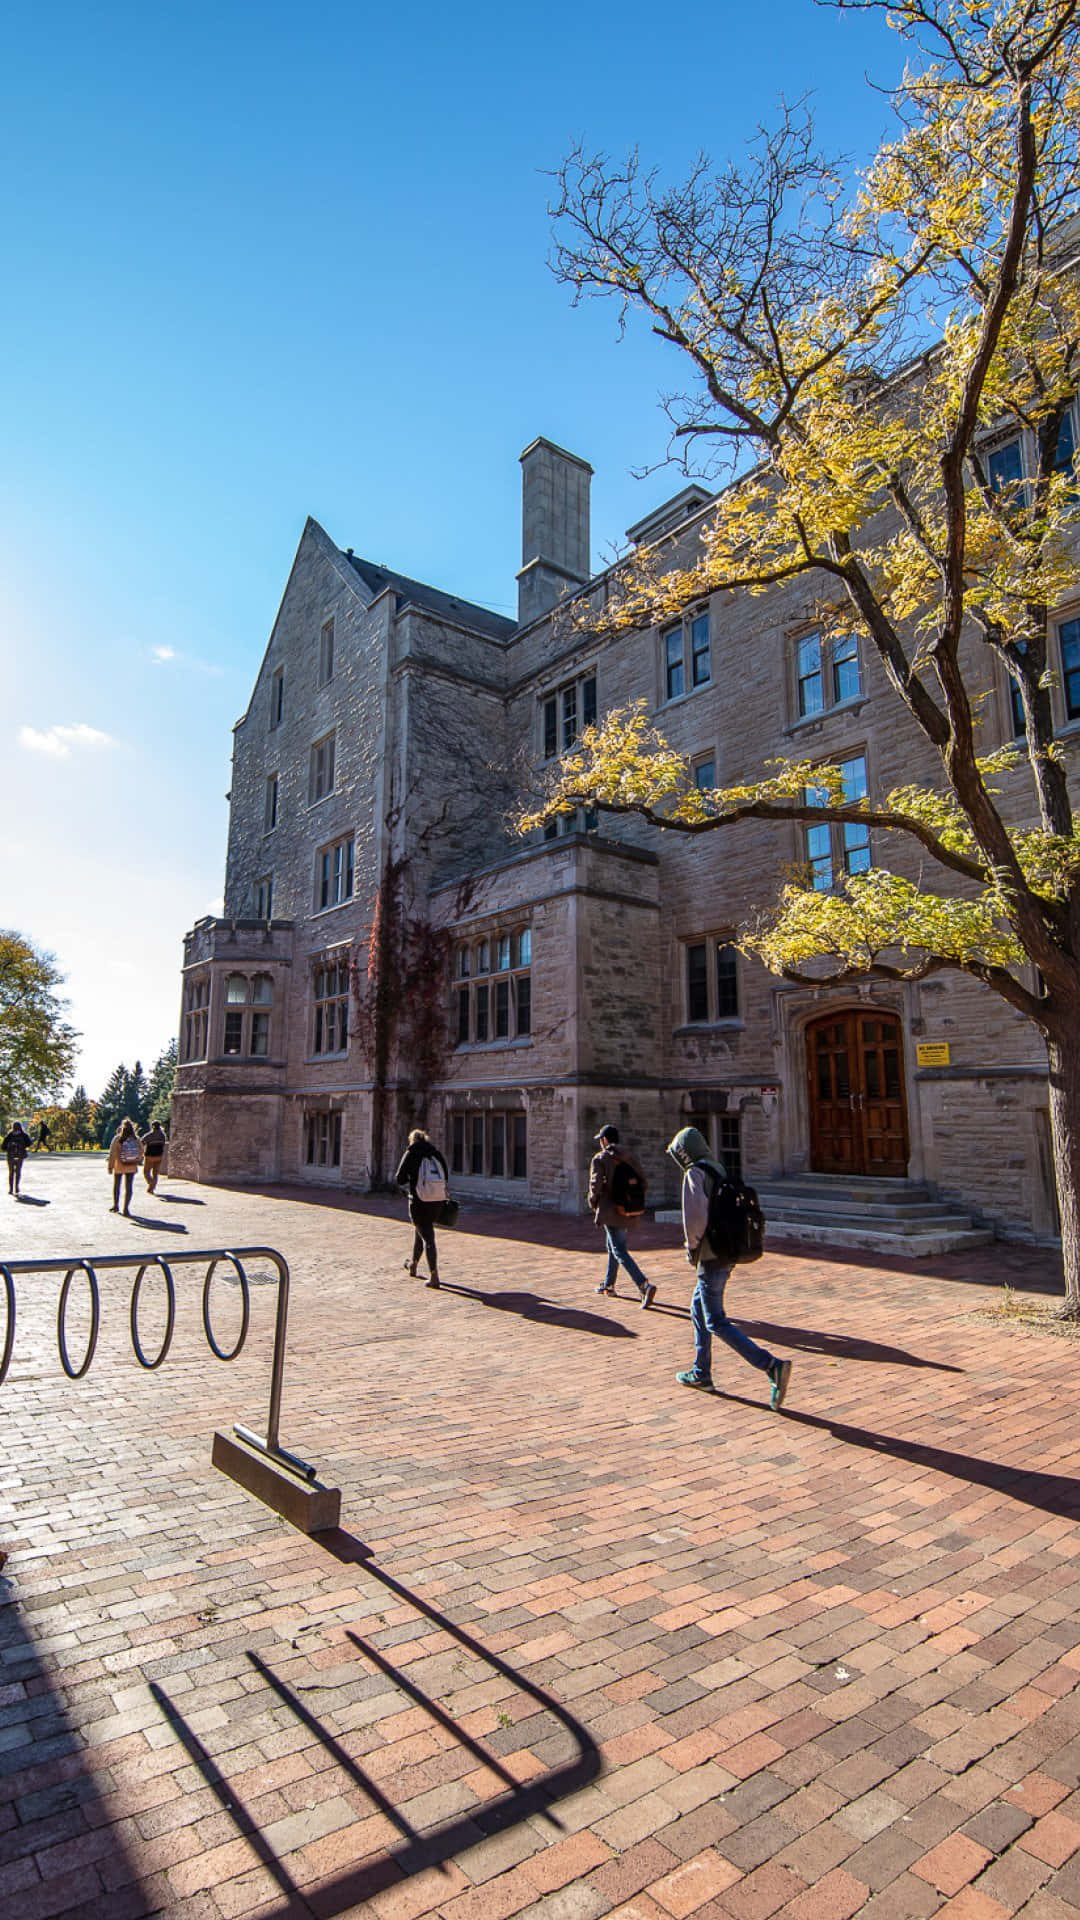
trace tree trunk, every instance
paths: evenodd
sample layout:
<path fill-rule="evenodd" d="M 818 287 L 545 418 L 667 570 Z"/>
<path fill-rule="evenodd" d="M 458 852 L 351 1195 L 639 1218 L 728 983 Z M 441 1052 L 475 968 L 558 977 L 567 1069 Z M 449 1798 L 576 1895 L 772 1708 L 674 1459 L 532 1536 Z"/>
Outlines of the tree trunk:
<path fill-rule="evenodd" d="M 1080 1032 L 1074 1024 L 1062 1034 L 1047 1037 L 1049 1068 L 1049 1097 L 1055 1173 L 1061 1222 L 1062 1247 L 1066 1294 L 1062 1317 L 1080 1321 Z"/>

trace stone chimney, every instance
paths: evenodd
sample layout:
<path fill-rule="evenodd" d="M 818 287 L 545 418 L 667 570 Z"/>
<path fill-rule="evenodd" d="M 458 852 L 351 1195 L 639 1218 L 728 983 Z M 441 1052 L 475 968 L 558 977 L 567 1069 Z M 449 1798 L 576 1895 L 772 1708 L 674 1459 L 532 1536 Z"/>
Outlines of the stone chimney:
<path fill-rule="evenodd" d="M 593 470 L 588 463 L 541 437 L 532 442 L 520 456 L 523 472 L 522 567 L 517 576 L 519 588 L 519 624 L 524 626 L 551 609 L 564 594 L 584 584 L 590 576 L 590 486 Z"/>

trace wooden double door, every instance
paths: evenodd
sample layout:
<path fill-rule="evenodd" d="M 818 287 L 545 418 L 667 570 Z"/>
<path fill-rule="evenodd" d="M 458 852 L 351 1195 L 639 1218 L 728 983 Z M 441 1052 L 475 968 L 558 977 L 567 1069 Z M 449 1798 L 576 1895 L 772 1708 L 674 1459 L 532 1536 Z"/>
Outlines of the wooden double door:
<path fill-rule="evenodd" d="M 890 1014 L 859 1009 L 830 1014 L 812 1022 L 806 1031 L 810 1126 L 810 1167 L 817 1172 L 903 1177 L 908 1169 L 908 1134 L 900 1019 Z"/>

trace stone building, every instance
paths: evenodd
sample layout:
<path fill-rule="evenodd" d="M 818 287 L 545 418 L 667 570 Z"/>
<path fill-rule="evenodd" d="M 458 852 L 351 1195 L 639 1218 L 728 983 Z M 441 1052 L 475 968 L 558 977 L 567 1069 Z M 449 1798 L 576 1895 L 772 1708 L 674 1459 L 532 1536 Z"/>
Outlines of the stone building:
<path fill-rule="evenodd" d="M 172 1166 L 197 1178 L 365 1187 L 386 1177 L 409 1126 L 422 1116 L 446 1146 L 457 1194 L 579 1211 L 596 1128 L 613 1119 L 641 1153 L 656 1201 L 676 1194 L 663 1143 L 691 1119 L 771 1197 L 771 1218 L 808 1222 L 827 1204 L 833 1228 L 869 1202 L 897 1224 L 909 1198 L 927 1248 L 941 1244 L 950 1202 L 999 1232 L 1042 1238 L 1056 1233 L 1044 1049 L 1031 1026 L 989 991 L 953 977 L 832 991 L 789 986 L 734 950 L 732 933 L 770 898 L 785 868 L 809 860 L 822 885 L 875 859 L 868 830 L 751 822 L 697 839 L 658 835 L 637 821 L 580 817 L 525 844 L 507 826 L 513 794 L 596 715 L 640 697 L 705 786 L 749 777 L 778 756 L 839 762 L 852 796 L 935 775 L 929 750 L 860 641 L 822 639 L 802 582 L 759 596 L 715 595 L 664 626 L 596 641 L 553 615 L 568 596 L 604 597 L 609 576 L 590 573 L 589 465 L 541 438 L 523 453 L 523 551 L 516 622 L 341 551 L 313 520 L 306 525 L 247 710 L 235 729 L 224 917 L 200 921 L 186 937 Z M 1055 620 L 1057 725 L 1070 760 L 1080 742 L 1080 597 Z M 710 510 L 710 495 L 691 485 L 628 531 L 628 540 L 685 552 Z M 1003 672 L 979 708 L 986 750 L 1015 736 L 1016 708 Z M 372 939 L 382 960 L 382 1002 L 368 979 Z M 1006 777 L 1024 806 L 1024 771 Z"/>

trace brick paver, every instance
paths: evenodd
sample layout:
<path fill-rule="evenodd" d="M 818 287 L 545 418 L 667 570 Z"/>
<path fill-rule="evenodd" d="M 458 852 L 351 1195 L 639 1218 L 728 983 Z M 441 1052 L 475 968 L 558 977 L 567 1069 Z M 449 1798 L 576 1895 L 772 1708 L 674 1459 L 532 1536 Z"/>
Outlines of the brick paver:
<path fill-rule="evenodd" d="M 270 1920 L 365 1913 L 379 1920 L 754 1920 L 945 1914 L 971 1920 L 1080 1914 L 1080 1526 L 1073 1345 L 972 1320 L 996 1280 L 1052 1290 L 1050 1258 L 999 1247 L 916 1267 L 777 1252 L 731 1283 L 731 1310 L 795 1362 L 785 1415 L 770 1415 L 753 1371 L 722 1355 L 714 1398 L 680 1392 L 672 1376 L 689 1359 L 689 1274 L 668 1228 L 638 1230 L 660 1296 L 652 1312 L 594 1296 L 601 1254 L 589 1222 L 472 1209 L 445 1242 L 439 1295 L 402 1273 L 407 1234 L 399 1205 L 296 1193 L 244 1194 L 168 1183 L 127 1222 L 110 1217 L 103 1166 L 34 1156 L 26 1190 L 48 1206 L 10 1205 L 0 1217 L 1 1257 L 270 1243 L 287 1253 L 295 1277 L 282 1438 L 343 1490 L 342 1530 L 305 1540 L 209 1466 L 213 1427 L 264 1421 L 274 1290 L 254 1262 L 249 1347 L 229 1368 L 208 1358 L 200 1327 L 200 1276 L 177 1268 L 177 1339 L 159 1374 L 136 1367 L 125 1330 L 131 1281 L 103 1275 L 100 1352 L 84 1381 L 66 1382 L 55 1358 L 56 1281 L 20 1281 L 16 1348 L 0 1414 L 0 1909 L 17 1920 Z M 212 1307 L 221 1341 L 236 1327 L 239 1289 L 220 1278 Z M 161 1276 L 146 1275 L 144 1344 L 161 1332 Z M 87 1289 L 71 1284 L 71 1348 L 81 1356 Z"/>

